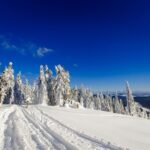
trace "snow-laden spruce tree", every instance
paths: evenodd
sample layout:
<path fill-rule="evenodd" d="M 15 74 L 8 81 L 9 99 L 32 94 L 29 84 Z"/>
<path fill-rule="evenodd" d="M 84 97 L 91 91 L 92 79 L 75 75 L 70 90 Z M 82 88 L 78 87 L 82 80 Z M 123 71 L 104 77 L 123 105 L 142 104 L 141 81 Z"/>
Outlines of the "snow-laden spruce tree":
<path fill-rule="evenodd" d="M 100 107 L 99 105 L 100 110 L 106 111 L 105 110 L 105 100 L 103 92 L 100 92 L 99 96 L 100 100 Z"/>
<path fill-rule="evenodd" d="M 109 93 L 110 92 L 106 92 L 104 102 L 104 109 L 103 107 L 104 111 L 111 111 L 113 109 L 112 106 L 112 99 Z"/>
<path fill-rule="evenodd" d="M 11 62 L 10 61 L 7 72 L 8 84 L 9 88 L 9 92 L 10 96 L 9 94 L 10 98 L 9 96 L 10 99 L 9 102 L 11 105 L 14 101 L 14 71 L 12 67 L 13 63 Z"/>
<path fill-rule="evenodd" d="M 62 75 L 60 69 L 59 71 L 59 67 L 58 69 L 56 65 L 55 67 L 57 75 L 55 79 L 54 88 L 54 93 L 56 105 L 58 105 L 63 106 L 64 104 L 64 92 L 65 88 L 64 90 L 64 84 L 66 83 L 64 83 Z"/>
<path fill-rule="evenodd" d="M 136 106 L 133 95 L 132 96 L 132 91 L 128 82 L 127 80 L 126 85 L 126 92 L 127 96 L 126 94 L 127 104 L 127 110 L 130 115 L 137 115 Z"/>
<path fill-rule="evenodd" d="M 38 82 L 38 103 L 40 104 L 47 105 L 48 103 L 48 98 L 47 87 L 45 78 L 44 69 L 44 68 L 41 64 L 40 69 L 40 74 Z"/>
<path fill-rule="evenodd" d="M 1 86 L 0 84 L 1 88 L 1 104 L 3 103 L 8 104 L 12 104 L 14 101 L 14 71 L 12 67 L 12 62 L 10 62 L 7 69 L 7 67 L 6 67 L 1 77 Z"/>
<path fill-rule="evenodd" d="M 6 68 L 5 70 L 0 77 L 0 104 L 3 104 L 4 100 L 6 96 L 6 94 L 8 90 L 8 84 L 6 76 Z"/>
<path fill-rule="evenodd" d="M 113 107 L 113 102 L 112 97 L 113 96 L 109 95 L 108 96 L 109 109 L 110 112 L 113 112 L 114 108 Z"/>
<path fill-rule="evenodd" d="M 56 67 L 55 65 L 56 72 L 57 74 L 55 79 L 54 88 L 55 97 L 56 105 L 64 106 L 63 105 L 67 102 L 68 99 L 69 101 L 71 89 L 70 86 L 70 79 L 69 72 L 64 70 L 64 69 L 61 65 L 57 65 Z"/>
<path fill-rule="evenodd" d="M 94 98 L 95 97 L 91 96 L 90 105 L 89 103 L 89 108 L 94 110 L 95 108 L 96 110 L 95 105 Z"/>
<path fill-rule="evenodd" d="M 17 104 L 21 105 L 24 99 L 23 89 L 23 85 L 21 77 L 21 73 L 20 71 L 17 75 L 17 77 L 15 81 L 14 92 L 14 103 Z"/>
<path fill-rule="evenodd" d="M 50 70 L 49 69 L 47 65 L 45 67 L 45 72 L 46 84 L 48 95 L 48 104 L 51 105 L 55 105 L 56 104 L 54 94 L 54 86 L 53 88 L 55 79 L 53 77 L 53 72 Z"/>
<path fill-rule="evenodd" d="M 81 107 L 84 107 L 84 101 L 83 97 L 80 97 L 80 103 Z"/>
<path fill-rule="evenodd" d="M 125 114 L 126 112 L 125 113 L 125 108 L 122 100 L 120 98 L 119 102 L 120 102 L 121 114 Z"/>
<path fill-rule="evenodd" d="M 102 107 L 101 107 L 103 111 L 109 111 L 109 105 L 108 100 L 106 95 L 105 95 L 103 100 L 102 98 Z"/>
<path fill-rule="evenodd" d="M 70 76 L 69 72 L 64 70 L 64 69 L 63 67 L 62 75 L 64 83 L 64 90 L 65 88 L 64 93 L 64 99 L 67 100 L 70 98 L 71 91 L 70 82 Z"/>
<path fill-rule="evenodd" d="M 71 96 L 72 94 L 71 99 L 77 102 L 79 102 L 79 92 L 77 86 L 76 86 L 72 89 Z"/>
<path fill-rule="evenodd" d="M 86 92 L 84 98 L 85 98 L 84 103 L 85 108 L 91 108 L 91 102 L 94 103 L 91 101 L 93 101 L 92 96 L 93 98 L 93 94 L 91 90 L 90 89 L 86 89 Z M 92 103 L 92 107 L 93 105 Z"/>
<path fill-rule="evenodd" d="M 39 104 L 38 99 L 38 86 L 34 80 L 34 82 L 32 88 L 32 96 L 31 96 L 33 104 Z"/>
<path fill-rule="evenodd" d="M 102 110 L 102 105 L 104 98 L 104 96 L 102 92 L 100 92 L 97 96 L 98 105 L 98 109 L 101 110 Z"/>
<path fill-rule="evenodd" d="M 32 97 L 31 99 L 32 93 L 32 89 L 30 85 L 28 80 L 26 79 L 24 87 L 24 91 L 23 89 L 24 93 L 24 103 L 32 103 Z"/>
<path fill-rule="evenodd" d="M 82 84 L 81 87 L 79 90 L 79 100 L 80 104 L 84 107 L 87 107 L 85 105 L 86 101 L 85 103 L 86 99 L 86 89 Z"/>
<path fill-rule="evenodd" d="M 93 97 L 95 108 L 97 110 L 101 110 L 101 101 L 99 95 L 99 93 L 97 94 Z"/>
<path fill-rule="evenodd" d="M 116 92 L 114 100 L 114 112 L 117 113 L 121 113 L 121 108 L 122 110 L 121 106 L 122 107 L 119 100 L 117 92 Z"/>

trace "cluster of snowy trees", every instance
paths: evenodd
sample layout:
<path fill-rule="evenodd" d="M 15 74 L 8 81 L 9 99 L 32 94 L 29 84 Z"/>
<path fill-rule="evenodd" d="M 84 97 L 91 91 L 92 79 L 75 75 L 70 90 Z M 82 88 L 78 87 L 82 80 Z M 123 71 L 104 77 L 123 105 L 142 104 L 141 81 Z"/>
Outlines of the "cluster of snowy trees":
<path fill-rule="evenodd" d="M 16 80 L 14 77 L 14 71 L 12 67 L 12 63 L 10 62 L 8 66 L 9 67 L 6 67 L 4 71 L 0 77 L 0 103 L 3 104 L 24 104 L 28 102 L 29 103 L 33 104 L 54 105 L 59 105 L 64 106 L 70 98 L 71 93 L 69 72 L 65 71 L 65 70 L 61 65 L 55 66 L 56 73 L 56 77 L 53 77 L 52 71 L 48 69 L 48 66 L 43 67 L 41 64 L 40 69 L 40 74 L 38 80 L 31 86 L 27 79 L 23 84 L 20 71 L 17 75 Z"/>
<path fill-rule="evenodd" d="M 79 88 L 75 87 L 71 89 L 70 84 L 70 76 L 68 71 L 67 71 L 60 65 L 55 66 L 56 76 L 54 77 L 52 72 L 47 65 L 45 67 L 41 65 L 40 68 L 40 74 L 38 79 L 33 85 L 29 84 L 28 80 L 25 81 L 25 84 L 22 80 L 20 71 L 17 75 L 15 80 L 14 75 L 14 71 L 12 65 L 14 65 L 10 62 L 3 72 L 0 77 L 0 104 L 17 104 L 19 105 L 28 103 L 32 104 L 55 105 L 78 108 L 86 108 L 112 112 L 122 114 L 126 114 L 134 116 L 137 116 L 145 118 L 150 118 L 149 112 L 138 103 L 134 101 L 134 98 L 128 82 L 126 84 L 126 103 L 123 102 L 119 97 L 117 93 L 114 95 L 108 93 L 94 93 L 90 90 L 84 87 Z"/>

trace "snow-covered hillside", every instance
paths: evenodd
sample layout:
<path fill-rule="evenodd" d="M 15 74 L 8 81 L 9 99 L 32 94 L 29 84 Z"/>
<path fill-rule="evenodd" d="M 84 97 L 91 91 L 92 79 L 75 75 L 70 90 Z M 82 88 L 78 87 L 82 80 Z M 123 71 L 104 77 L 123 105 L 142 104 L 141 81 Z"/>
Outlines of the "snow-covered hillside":
<path fill-rule="evenodd" d="M 78 149 L 86 150 L 91 149 L 89 150 L 97 149 L 95 150 L 104 149 L 110 149 L 114 150 L 122 148 L 124 149 L 139 150 L 149 150 L 150 146 L 150 141 L 149 143 L 150 135 L 150 121 L 145 119 L 123 115 L 100 111 L 91 110 L 83 109 L 74 109 L 55 106 L 56 107 L 48 106 L 34 105 L 27 108 L 15 105 L 2 105 L 0 108 L 0 118 L 1 122 L 0 129 L 0 150 L 38 150 L 65 149 L 71 150 Z"/>

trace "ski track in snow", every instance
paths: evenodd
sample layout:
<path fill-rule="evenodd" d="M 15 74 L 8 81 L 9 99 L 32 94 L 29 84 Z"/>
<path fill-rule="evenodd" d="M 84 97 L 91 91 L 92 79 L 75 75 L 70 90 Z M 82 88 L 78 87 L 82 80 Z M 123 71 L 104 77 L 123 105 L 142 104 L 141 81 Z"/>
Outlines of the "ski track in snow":
<path fill-rule="evenodd" d="M 85 134 L 74 130 L 69 127 L 68 127 L 52 117 L 48 114 L 44 112 L 37 106 L 26 108 L 20 106 L 16 106 L 14 105 L 7 108 L 2 109 L 0 115 L 0 120 L 2 120 L 0 131 L 0 135 L 3 135 L 0 139 L 0 150 L 54 150 L 52 149 L 61 150 L 105 150 L 103 149 L 110 150 L 118 150 L 123 149 L 109 143 L 96 139 Z"/>

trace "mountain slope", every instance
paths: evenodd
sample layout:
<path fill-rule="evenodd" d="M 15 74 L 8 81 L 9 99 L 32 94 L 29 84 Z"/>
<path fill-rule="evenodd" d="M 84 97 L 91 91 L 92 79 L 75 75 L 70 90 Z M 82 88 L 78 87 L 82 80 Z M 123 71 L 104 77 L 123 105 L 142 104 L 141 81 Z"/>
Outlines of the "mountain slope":
<path fill-rule="evenodd" d="M 29 108 L 21 107 L 14 105 L 10 106 L 2 106 L 0 109 L 0 121 L 1 119 L 0 136 L 2 137 L 0 140 L 0 149 L 13 150 L 21 149 L 30 150 L 36 150 L 59 149 L 61 150 L 66 149 L 70 150 L 79 149 L 98 149 L 109 149 L 116 150 L 122 148 L 126 148 L 138 150 L 147 150 L 150 146 L 149 140 L 150 138 L 150 121 L 139 118 L 114 114 L 108 112 L 96 111 L 92 110 L 80 109 L 73 109 L 60 107 L 40 106 L 42 105 L 33 106 L 29 106 Z"/>

